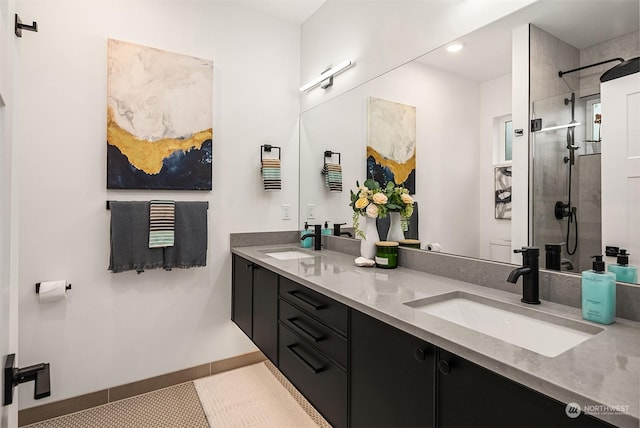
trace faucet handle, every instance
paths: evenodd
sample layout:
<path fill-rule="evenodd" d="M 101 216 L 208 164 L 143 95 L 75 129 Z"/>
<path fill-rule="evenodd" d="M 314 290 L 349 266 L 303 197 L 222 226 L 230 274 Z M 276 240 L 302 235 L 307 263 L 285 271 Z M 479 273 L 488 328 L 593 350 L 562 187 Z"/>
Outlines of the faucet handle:
<path fill-rule="evenodd" d="M 539 254 L 539 248 L 537 247 L 533 247 L 525 246 L 520 249 L 514 249 L 513 252 L 516 253 L 528 253 L 535 254 L 535 253 Z"/>
<path fill-rule="evenodd" d="M 520 249 L 515 249 L 513 253 L 522 253 L 523 257 L 523 264 L 526 266 L 533 266 L 537 267 L 538 265 L 539 251 L 539 247 L 533 247 L 525 246 Z"/>

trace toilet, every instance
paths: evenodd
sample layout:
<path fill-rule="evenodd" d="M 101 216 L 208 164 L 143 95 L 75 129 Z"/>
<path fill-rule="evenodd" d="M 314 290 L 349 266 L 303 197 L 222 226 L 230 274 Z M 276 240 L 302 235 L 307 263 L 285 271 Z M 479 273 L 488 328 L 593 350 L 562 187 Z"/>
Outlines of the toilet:
<path fill-rule="evenodd" d="M 493 261 L 509 263 L 511 262 L 511 240 L 503 240 L 497 239 L 490 241 L 490 257 Z"/>

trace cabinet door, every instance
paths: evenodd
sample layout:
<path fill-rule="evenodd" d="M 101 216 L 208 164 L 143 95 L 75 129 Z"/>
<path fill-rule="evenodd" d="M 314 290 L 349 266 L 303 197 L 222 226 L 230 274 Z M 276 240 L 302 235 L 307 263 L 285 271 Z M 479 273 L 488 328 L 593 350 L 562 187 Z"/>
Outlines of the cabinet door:
<path fill-rule="evenodd" d="M 444 350 L 439 350 L 438 367 L 438 426 L 443 427 L 596 427 L 611 426 L 591 416 L 583 414 L 576 418 L 569 418 L 566 413 L 566 405 L 457 356 Z"/>
<path fill-rule="evenodd" d="M 260 266 L 254 265 L 253 274 L 253 341 L 260 349 L 273 363 L 277 365 L 278 304 L 278 275 Z"/>
<path fill-rule="evenodd" d="M 434 427 L 435 346 L 376 319 L 352 309 L 349 334 L 350 352 L 350 425 L 355 427 Z"/>
<path fill-rule="evenodd" d="M 253 265 L 252 263 L 236 255 L 233 255 L 232 262 L 232 319 L 249 338 L 252 338 L 252 296 L 253 292 L 252 287 L 253 281 L 252 277 Z"/>

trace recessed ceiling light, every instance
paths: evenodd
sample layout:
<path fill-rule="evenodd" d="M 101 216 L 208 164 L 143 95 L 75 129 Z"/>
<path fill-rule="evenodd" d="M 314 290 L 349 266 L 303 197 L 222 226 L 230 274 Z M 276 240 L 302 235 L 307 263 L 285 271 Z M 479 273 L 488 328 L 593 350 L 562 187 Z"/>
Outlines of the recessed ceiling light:
<path fill-rule="evenodd" d="M 447 46 L 447 51 L 453 53 L 458 52 L 463 49 L 464 45 L 458 41 Z"/>

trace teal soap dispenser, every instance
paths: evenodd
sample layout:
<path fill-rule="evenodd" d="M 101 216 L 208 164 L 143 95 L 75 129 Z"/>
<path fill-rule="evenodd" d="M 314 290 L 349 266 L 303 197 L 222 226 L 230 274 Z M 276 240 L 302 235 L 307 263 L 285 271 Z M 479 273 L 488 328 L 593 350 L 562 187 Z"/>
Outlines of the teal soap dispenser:
<path fill-rule="evenodd" d="M 325 220 L 323 229 L 321 230 L 321 234 L 326 235 L 330 235 L 332 234 L 332 230 L 330 229 L 329 228 L 328 221 L 326 221 Z"/>
<path fill-rule="evenodd" d="M 308 237 L 304 239 L 301 239 L 301 247 L 306 248 L 311 248 L 313 242 L 313 238 L 312 237 Z M 304 228 L 301 232 L 301 238 L 305 235 L 310 233 L 309 228 L 309 226 L 307 222 L 304 223 Z"/>
<path fill-rule="evenodd" d="M 615 274 L 605 271 L 605 264 L 602 259 L 602 255 L 594 256 L 593 269 L 582 272 L 582 314 L 584 319 L 603 324 L 609 324 L 613 323 L 615 319 L 616 303 L 616 289 Z"/>
<path fill-rule="evenodd" d="M 625 249 L 620 249 L 617 258 L 617 264 L 610 264 L 608 267 L 608 271 L 614 273 L 617 281 L 621 282 L 634 283 L 638 283 L 638 271 L 636 266 L 629 265 L 629 255 Z"/>

